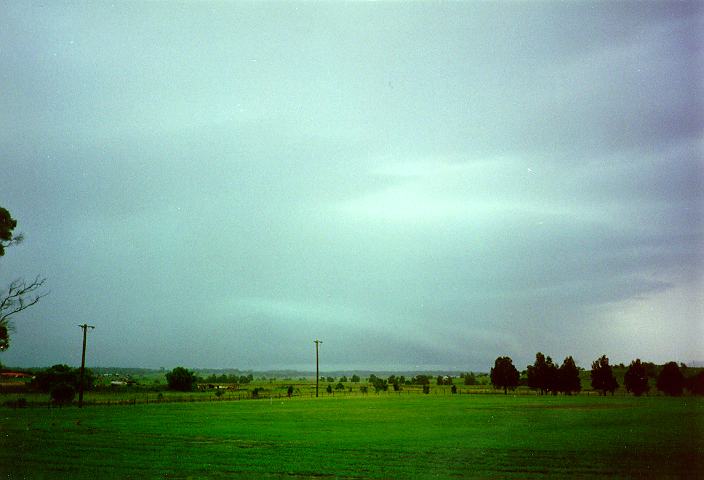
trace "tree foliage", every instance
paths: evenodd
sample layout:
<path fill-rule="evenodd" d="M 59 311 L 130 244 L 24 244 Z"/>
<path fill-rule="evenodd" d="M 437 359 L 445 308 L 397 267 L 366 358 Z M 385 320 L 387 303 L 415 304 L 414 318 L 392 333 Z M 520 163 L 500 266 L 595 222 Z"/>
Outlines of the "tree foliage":
<path fill-rule="evenodd" d="M 687 378 L 686 383 L 687 388 L 692 394 L 697 395 L 704 395 L 704 370 L 703 370 L 693 376 Z"/>
<path fill-rule="evenodd" d="M 38 276 L 32 281 L 28 282 L 21 278 L 12 281 L 5 291 L 0 291 L 0 352 L 8 349 L 10 345 L 10 334 L 12 327 L 10 317 L 34 305 L 49 293 L 41 292 L 45 279 Z M 4 208 L 0 207 L 0 256 L 4 256 L 6 247 L 22 242 L 22 234 L 15 235 L 13 232 L 18 222 L 10 216 L 9 211 Z"/>
<path fill-rule="evenodd" d="M 477 385 L 477 381 L 476 377 L 473 372 L 468 372 L 461 375 L 459 376 L 463 379 L 464 385 L 470 386 L 473 385 Z"/>
<path fill-rule="evenodd" d="M 682 394 L 685 383 L 684 377 L 676 362 L 669 362 L 665 364 L 657 378 L 657 389 L 670 396 L 679 396 Z"/>
<path fill-rule="evenodd" d="M 558 367 L 553 362 L 550 356 L 546 358 L 541 352 L 537 352 L 534 364 L 527 367 L 527 371 L 528 387 L 540 390 L 541 395 L 550 392 L 557 393 L 558 389 Z"/>
<path fill-rule="evenodd" d="M 16 227 L 17 221 L 11 217 L 10 212 L 4 208 L 0 206 L 0 256 L 4 256 L 6 247 L 18 243 L 22 241 L 22 234 L 13 236 L 13 231 Z"/>
<path fill-rule="evenodd" d="M 520 374 L 513 364 L 511 358 L 507 356 L 499 357 L 495 360 L 495 364 L 490 373 L 491 384 L 496 388 L 503 388 L 505 395 L 508 389 L 513 389 L 518 385 Z"/>
<path fill-rule="evenodd" d="M 196 379 L 194 372 L 192 372 L 183 367 L 176 367 L 170 372 L 166 373 L 166 379 L 168 384 L 168 388 L 172 390 L 183 391 L 192 391 Z"/>
<path fill-rule="evenodd" d="M 76 393 L 74 386 L 68 383 L 63 382 L 54 386 L 51 391 L 50 394 L 51 399 L 54 404 L 61 406 L 69 404 L 73 401 Z"/>
<path fill-rule="evenodd" d="M 58 364 L 36 374 L 30 385 L 34 388 L 42 392 L 49 393 L 59 384 L 67 384 L 72 386 L 75 390 L 79 390 L 80 380 L 80 369 L 75 369 L 63 364 Z M 84 371 L 83 388 L 86 391 L 92 390 L 95 379 L 93 373 L 89 368 Z"/>
<path fill-rule="evenodd" d="M 624 377 L 624 385 L 627 391 L 634 394 L 636 396 L 640 396 L 644 393 L 647 393 L 649 389 L 648 376 L 645 365 L 641 363 L 641 359 L 637 359 L 632 361 L 627 370 Z"/>
<path fill-rule="evenodd" d="M 581 391 L 581 384 L 579 370 L 571 356 L 567 356 L 564 360 L 562 364 L 558 369 L 557 375 L 558 383 L 557 387 L 559 391 L 569 395 L 573 393 L 577 393 Z"/>
<path fill-rule="evenodd" d="M 591 384 L 593 389 L 601 392 L 602 395 L 606 395 L 607 391 L 613 394 L 618 387 L 618 383 L 614 375 L 608 359 L 604 354 L 603 356 L 596 360 L 592 363 L 591 378 Z"/>

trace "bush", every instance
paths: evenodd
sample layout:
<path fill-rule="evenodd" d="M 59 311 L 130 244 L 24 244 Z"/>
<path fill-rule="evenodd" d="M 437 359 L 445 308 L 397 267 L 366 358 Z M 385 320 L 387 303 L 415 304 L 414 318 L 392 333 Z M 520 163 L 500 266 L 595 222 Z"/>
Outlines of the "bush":
<path fill-rule="evenodd" d="M 51 390 L 50 395 L 52 402 L 53 403 L 60 406 L 68 404 L 72 402 L 75 396 L 76 392 L 73 386 L 68 383 L 59 383 Z"/>
<path fill-rule="evenodd" d="M 22 397 L 23 398 L 18 398 L 15 400 L 8 400 L 4 402 L 4 406 L 11 408 L 26 408 L 27 406 L 27 401 L 26 399 Z"/>
<path fill-rule="evenodd" d="M 423 385 L 423 393 L 425 394 L 429 394 L 430 392 L 430 388 L 428 384 L 424 384 L 426 385 Z"/>
<path fill-rule="evenodd" d="M 683 387 L 684 389 L 685 380 L 678 366 L 675 362 L 667 362 L 661 371 L 657 379 L 657 389 L 670 396 L 678 396 L 682 395 Z"/>
<path fill-rule="evenodd" d="M 219 388 L 215 390 L 215 394 L 217 398 L 221 397 L 224 393 L 224 390 Z"/>
<path fill-rule="evenodd" d="M 260 397 L 260 393 L 264 391 L 264 388 L 262 387 L 257 387 L 252 390 L 252 398 L 255 399 Z"/>
<path fill-rule="evenodd" d="M 80 377 L 80 370 L 71 368 L 67 365 L 59 365 L 57 364 L 43 371 L 37 373 L 31 383 L 31 386 L 42 392 L 49 393 L 59 384 L 66 383 L 72 386 L 76 391 L 79 387 Z M 93 373 L 88 368 L 84 372 L 84 380 L 83 384 L 85 392 L 93 389 L 94 379 Z"/>
<path fill-rule="evenodd" d="M 457 393 L 457 389 L 456 385 L 453 384 L 451 388 L 451 390 L 452 394 L 456 394 Z"/>
<path fill-rule="evenodd" d="M 172 390 L 183 391 L 191 391 L 195 382 L 195 377 L 194 373 L 182 367 L 177 367 L 166 374 L 166 379 L 168 383 L 168 388 Z"/>

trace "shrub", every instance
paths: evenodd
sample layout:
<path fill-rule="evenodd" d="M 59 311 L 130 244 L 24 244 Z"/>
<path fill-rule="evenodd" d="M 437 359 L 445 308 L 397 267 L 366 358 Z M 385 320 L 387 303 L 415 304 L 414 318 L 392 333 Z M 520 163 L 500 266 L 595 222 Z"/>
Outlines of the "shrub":
<path fill-rule="evenodd" d="M 667 362 L 661 371 L 657 379 L 657 389 L 671 396 L 680 396 L 683 390 L 685 381 L 683 376 L 678 366 L 675 362 Z"/>
<path fill-rule="evenodd" d="M 423 387 L 423 393 L 425 394 L 429 394 L 430 390 L 430 388 L 428 384 L 424 384 Z"/>
<path fill-rule="evenodd" d="M 182 367 L 177 367 L 166 374 L 166 379 L 168 383 L 168 388 L 172 390 L 183 391 L 191 391 L 195 382 L 195 377 L 194 373 Z"/>
<path fill-rule="evenodd" d="M 50 395 L 52 402 L 53 403 L 60 406 L 70 404 L 73 400 L 75 396 L 76 392 L 73 386 L 68 383 L 59 383 L 51 390 Z"/>

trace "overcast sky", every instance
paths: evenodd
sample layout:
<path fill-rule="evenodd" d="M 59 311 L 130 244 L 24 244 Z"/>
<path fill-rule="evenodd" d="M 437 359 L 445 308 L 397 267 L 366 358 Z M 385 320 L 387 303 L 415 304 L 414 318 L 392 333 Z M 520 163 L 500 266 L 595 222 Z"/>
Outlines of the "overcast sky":
<path fill-rule="evenodd" d="M 454 369 L 488 371 L 497 355 L 510 355 L 521 370 L 539 350 L 559 361 L 571 354 L 583 368 L 604 353 L 616 364 L 638 358 L 657 362 L 702 360 L 704 349 L 704 141 L 704 9 L 701 3 L 672 2 L 368 3 L 247 3 L 99 2 L 84 4 L 3 2 L 0 16 L 0 204 L 11 212 L 27 240 L 0 260 L 0 285 L 20 276 L 46 275 L 50 296 L 16 317 L 11 347 L 0 358 L 8 366 L 79 365 L 82 322 L 97 326 L 89 335 L 87 363 L 94 366 L 281 368 L 314 368 L 314 338 L 321 338 L 321 369 Z"/>

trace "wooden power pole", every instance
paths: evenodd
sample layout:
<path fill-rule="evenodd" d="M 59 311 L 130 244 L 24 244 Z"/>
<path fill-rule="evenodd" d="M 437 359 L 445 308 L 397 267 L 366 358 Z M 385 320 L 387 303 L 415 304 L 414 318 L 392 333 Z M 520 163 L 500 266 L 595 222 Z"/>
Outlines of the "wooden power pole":
<path fill-rule="evenodd" d="M 83 403 L 84 381 L 85 359 L 86 343 L 87 329 L 89 328 L 94 329 L 95 327 L 87 324 L 79 325 L 78 326 L 83 329 L 83 335 L 82 354 L 80 374 L 79 389 L 79 408 L 82 408 Z"/>
<path fill-rule="evenodd" d="M 319 344 L 323 343 L 323 342 L 317 339 L 313 341 L 316 345 L 316 397 L 318 397 L 319 393 Z"/>

